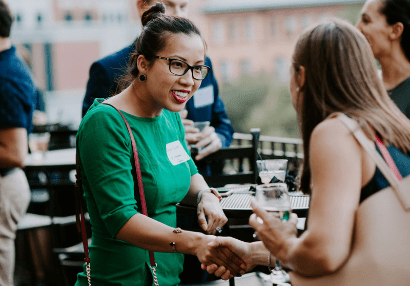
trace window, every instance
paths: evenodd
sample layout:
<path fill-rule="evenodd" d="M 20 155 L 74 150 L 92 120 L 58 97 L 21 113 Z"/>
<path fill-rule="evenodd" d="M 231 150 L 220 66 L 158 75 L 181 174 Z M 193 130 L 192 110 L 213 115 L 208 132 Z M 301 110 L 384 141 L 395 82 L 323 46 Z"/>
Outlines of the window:
<path fill-rule="evenodd" d="M 228 61 L 224 61 L 220 63 L 220 68 L 222 81 L 225 82 L 229 82 L 231 78 L 231 66 L 229 62 Z"/>
<path fill-rule="evenodd" d="M 287 68 L 287 63 L 285 58 L 283 57 L 278 57 L 275 61 L 274 69 L 278 79 L 283 80 L 288 80 L 289 78 L 289 72 Z"/>
<path fill-rule="evenodd" d="M 297 24 L 296 18 L 292 16 L 288 17 L 287 16 L 285 23 L 286 27 L 286 31 L 289 36 L 293 35 L 296 32 Z"/>
<path fill-rule="evenodd" d="M 15 14 L 15 19 L 16 23 L 21 24 L 22 20 L 22 18 L 20 14 L 18 13 Z"/>
<path fill-rule="evenodd" d="M 41 14 L 39 12 L 37 15 L 37 23 L 40 24 L 41 24 L 41 23 L 43 19 Z"/>
<path fill-rule="evenodd" d="M 87 12 L 84 17 L 84 20 L 88 22 L 92 20 L 92 16 L 91 16 L 90 12 Z"/>
<path fill-rule="evenodd" d="M 273 38 L 275 36 L 276 32 L 276 24 L 275 19 L 271 18 L 273 19 L 270 19 L 269 24 L 269 28 L 270 34 Z"/>
<path fill-rule="evenodd" d="M 253 27 L 253 23 L 252 19 L 246 19 L 244 23 L 245 23 L 244 27 L 245 33 L 245 39 L 248 40 L 252 40 L 254 38 Z"/>
<path fill-rule="evenodd" d="M 237 40 L 239 35 L 238 30 L 237 20 L 231 19 L 228 24 L 229 26 L 229 40 L 233 42 Z"/>
<path fill-rule="evenodd" d="M 247 59 L 243 59 L 245 60 L 241 60 L 240 65 L 241 74 L 247 74 L 251 73 L 251 61 Z"/>
<path fill-rule="evenodd" d="M 73 20 L 71 19 L 73 18 L 70 12 L 67 12 L 65 16 L 65 21 L 69 22 Z"/>
<path fill-rule="evenodd" d="M 305 28 L 309 26 L 313 23 L 313 20 L 311 15 L 305 15 L 302 20 L 302 24 L 303 28 Z"/>
<path fill-rule="evenodd" d="M 225 35 L 223 22 L 220 20 L 218 20 L 214 22 L 213 29 L 213 36 L 215 43 L 219 44 L 223 44 L 225 39 Z"/>

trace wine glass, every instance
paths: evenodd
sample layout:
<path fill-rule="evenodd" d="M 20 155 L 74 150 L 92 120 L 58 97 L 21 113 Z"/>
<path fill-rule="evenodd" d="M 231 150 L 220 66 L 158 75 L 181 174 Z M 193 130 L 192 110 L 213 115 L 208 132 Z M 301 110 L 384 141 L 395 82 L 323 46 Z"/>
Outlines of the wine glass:
<path fill-rule="evenodd" d="M 261 182 L 264 184 L 270 183 L 270 182 L 274 176 L 275 177 L 282 182 L 285 182 L 287 167 L 288 160 L 284 159 L 274 159 L 270 160 L 257 160 L 257 166 L 259 174 L 260 179 L 261 177 Z"/>
<path fill-rule="evenodd" d="M 266 211 L 272 215 L 282 220 L 288 220 L 290 216 L 291 212 L 291 205 L 288 191 L 286 183 L 272 183 L 259 185 L 256 188 L 255 198 L 257 203 Z M 270 282 L 276 283 L 276 284 L 280 283 L 289 282 L 289 276 L 282 268 L 279 260 L 276 258 L 275 266 L 273 270 L 272 270 Z"/>

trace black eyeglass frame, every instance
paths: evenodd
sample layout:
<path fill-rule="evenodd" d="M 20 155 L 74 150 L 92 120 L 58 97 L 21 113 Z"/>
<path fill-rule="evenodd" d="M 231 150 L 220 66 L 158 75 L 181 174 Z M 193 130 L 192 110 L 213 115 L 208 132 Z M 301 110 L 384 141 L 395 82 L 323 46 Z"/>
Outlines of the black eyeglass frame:
<path fill-rule="evenodd" d="M 180 59 L 174 58 L 170 58 L 158 56 L 152 56 L 150 57 L 167 60 L 169 61 L 169 71 L 173 74 L 178 76 L 182 76 L 186 74 L 188 70 L 191 70 L 193 79 L 197 80 L 201 80 L 205 79 L 208 75 L 211 68 L 209 66 L 205 65 L 198 65 L 192 66 L 190 65 L 186 62 Z M 184 74 L 177 74 L 171 71 L 171 64 L 173 60 L 178 61 L 185 63 L 188 67 L 183 73 Z M 202 67 L 200 68 L 206 67 L 208 71 L 205 77 L 200 79 L 194 77 L 194 68 L 198 68 L 196 67 Z"/>

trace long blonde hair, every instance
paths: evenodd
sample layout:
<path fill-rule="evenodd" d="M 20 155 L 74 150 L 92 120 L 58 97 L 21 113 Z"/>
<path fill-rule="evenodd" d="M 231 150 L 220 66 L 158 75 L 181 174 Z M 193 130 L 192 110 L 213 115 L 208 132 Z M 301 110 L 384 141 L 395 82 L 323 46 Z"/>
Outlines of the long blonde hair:
<path fill-rule="evenodd" d="M 398 108 L 389 97 L 378 75 L 376 66 L 370 46 L 362 34 L 352 25 L 345 21 L 337 19 L 331 19 L 307 30 L 298 38 L 293 57 L 293 67 L 297 78 L 301 66 L 305 67 L 306 73 L 305 85 L 302 90 L 303 95 L 299 96 L 298 105 L 300 109 L 299 116 L 301 123 L 301 129 L 304 145 L 304 161 L 301 182 L 301 190 L 306 193 L 310 193 L 310 183 L 311 177 L 309 163 L 309 147 L 310 137 L 314 128 L 331 114 L 335 112 L 341 112 L 355 119 L 370 138 L 377 134 L 386 145 L 390 144 L 397 148 L 405 154 L 410 154 L 410 121 Z"/>

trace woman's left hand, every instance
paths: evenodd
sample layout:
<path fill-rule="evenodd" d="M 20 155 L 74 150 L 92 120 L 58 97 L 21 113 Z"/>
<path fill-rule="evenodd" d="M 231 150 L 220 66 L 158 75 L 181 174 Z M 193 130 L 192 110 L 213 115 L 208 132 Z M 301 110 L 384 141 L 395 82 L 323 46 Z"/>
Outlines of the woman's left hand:
<path fill-rule="evenodd" d="M 198 221 L 201 228 L 209 234 L 215 234 L 217 227 L 221 228 L 225 225 L 228 220 L 223 211 L 218 198 L 210 192 L 204 192 L 202 195 L 201 200 L 197 207 Z"/>
<path fill-rule="evenodd" d="M 283 221 L 267 212 L 258 205 L 255 200 L 251 200 L 251 206 L 253 209 L 254 214 L 252 214 L 249 220 L 249 225 L 253 227 L 257 233 L 258 238 L 262 241 L 267 249 L 275 256 L 282 260 L 280 256 L 286 253 L 292 244 L 293 240 L 297 238 L 297 230 L 296 225 L 298 221 L 298 218 L 296 214 L 292 213 L 288 221 Z"/>
<path fill-rule="evenodd" d="M 214 127 L 210 126 L 208 126 L 203 130 L 201 134 L 198 138 L 200 140 L 196 143 L 196 147 L 200 150 L 195 158 L 198 161 L 215 152 L 221 149 L 222 147 L 222 143 L 219 137 L 216 133 Z"/>

